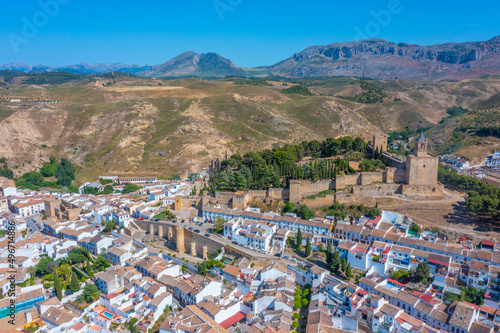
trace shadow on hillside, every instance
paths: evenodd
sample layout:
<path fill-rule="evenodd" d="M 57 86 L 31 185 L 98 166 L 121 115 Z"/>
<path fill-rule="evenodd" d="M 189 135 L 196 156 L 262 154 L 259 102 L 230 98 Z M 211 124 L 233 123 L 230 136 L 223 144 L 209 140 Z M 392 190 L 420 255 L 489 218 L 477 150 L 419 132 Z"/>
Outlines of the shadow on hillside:
<path fill-rule="evenodd" d="M 483 232 L 489 231 L 500 232 L 500 222 L 494 222 L 489 218 L 477 218 L 473 219 L 469 216 L 467 207 L 465 202 L 457 202 L 452 205 L 453 209 L 453 213 L 443 216 L 447 220 L 452 224 L 462 224 L 467 225 L 474 224 L 475 226 L 474 231 Z"/>

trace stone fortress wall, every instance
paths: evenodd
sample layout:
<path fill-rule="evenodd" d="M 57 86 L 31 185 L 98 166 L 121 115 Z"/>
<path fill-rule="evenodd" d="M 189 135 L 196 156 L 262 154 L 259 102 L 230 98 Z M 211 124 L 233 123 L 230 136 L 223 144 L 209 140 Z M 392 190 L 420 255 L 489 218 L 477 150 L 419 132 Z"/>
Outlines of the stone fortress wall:
<path fill-rule="evenodd" d="M 149 232 L 150 235 L 156 235 L 165 239 L 167 244 L 173 249 L 181 253 L 186 253 L 206 259 L 208 254 L 213 254 L 222 247 L 225 246 L 214 238 L 210 238 L 187 229 L 182 225 L 178 225 L 168 222 L 161 221 L 160 222 L 135 220 L 134 223 L 145 231 Z"/>
<path fill-rule="evenodd" d="M 225 207 L 236 209 L 245 209 L 252 201 L 261 201 L 269 203 L 274 201 L 302 203 L 313 209 L 329 206 L 334 202 L 349 204 L 363 204 L 367 206 L 373 206 L 378 203 L 377 199 L 390 200 L 398 195 L 404 198 L 442 198 L 444 194 L 444 186 L 437 181 L 438 158 L 427 153 L 427 144 L 422 134 L 417 143 L 414 154 L 408 156 L 406 161 L 399 157 L 386 153 L 387 139 L 374 137 L 374 143 L 382 143 L 379 149 L 387 157 L 391 158 L 391 166 L 380 172 L 362 172 L 358 174 L 337 176 L 335 180 L 291 180 L 289 188 L 270 188 L 266 190 L 252 190 L 233 193 L 229 192 L 216 192 L 214 197 L 207 196 L 201 197 L 177 197 L 172 208 L 178 210 L 194 207 L 199 209 L 206 204 L 219 204 Z M 167 243 L 178 252 L 206 258 L 208 253 L 213 253 L 225 245 L 213 239 L 193 232 L 178 225 L 167 222 L 141 221 L 134 221 L 138 226 L 153 235 L 157 235 L 166 239 Z M 68 207 L 63 202 L 45 202 L 46 209 L 50 215 L 70 211 L 74 208 Z M 330 193 L 316 194 L 328 190 L 335 190 Z M 226 245 L 227 250 L 231 251 L 231 247 Z"/>
<path fill-rule="evenodd" d="M 377 196 L 389 196 L 399 195 L 410 197 L 441 198 L 444 194 L 444 187 L 437 182 L 438 158 L 427 153 L 427 143 L 422 133 L 416 144 L 415 151 L 406 159 L 387 153 L 387 137 L 383 135 L 375 135 L 369 149 L 375 152 L 374 146 L 391 160 L 391 166 L 380 172 L 363 172 L 353 175 L 342 175 L 333 180 L 321 180 L 317 181 L 305 180 L 290 180 L 289 189 L 277 188 L 270 188 L 266 190 L 250 190 L 244 193 L 238 193 L 220 192 L 216 193 L 215 198 L 205 198 L 204 203 L 213 203 L 236 209 L 243 209 L 250 203 L 254 201 L 262 201 L 266 202 L 277 201 L 300 203 L 304 203 L 313 208 L 323 207 L 329 205 L 335 201 L 346 202 L 361 201 L 365 198 Z M 328 194 L 312 199 L 306 198 L 326 190 L 335 190 L 335 195 Z"/>

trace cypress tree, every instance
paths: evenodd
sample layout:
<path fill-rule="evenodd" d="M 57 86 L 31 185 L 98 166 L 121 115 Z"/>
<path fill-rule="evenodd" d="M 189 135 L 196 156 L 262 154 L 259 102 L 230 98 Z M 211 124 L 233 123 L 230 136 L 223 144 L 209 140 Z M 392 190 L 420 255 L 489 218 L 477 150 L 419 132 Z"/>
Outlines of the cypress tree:
<path fill-rule="evenodd" d="M 326 254 L 326 260 L 328 267 L 330 267 L 332 262 L 333 254 L 332 245 L 331 241 L 328 241 L 327 249 Z"/>
<path fill-rule="evenodd" d="M 349 263 L 348 262 L 345 272 L 347 278 L 351 278 L 352 276 L 351 268 L 351 264 Z"/>
<path fill-rule="evenodd" d="M 62 290 L 61 283 L 59 279 L 59 277 L 57 271 L 55 271 L 54 274 L 54 287 L 56 295 L 59 301 L 63 300 L 62 299 Z"/>
<path fill-rule="evenodd" d="M 76 292 L 80 290 L 80 285 L 77 274 L 73 271 L 72 273 L 70 285 L 70 289 L 74 292 Z"/>
<path fill-rule="evenodd" d="M 336 250 L 333 254 L 332 259 L 331 266 L 330 268 L 332 273 L 338 273 L 339 270 L 341 265 L 340 256 L 338 251 Z"/>
<path fill-rule="evenodd" d="M 307 238 L 305 250 L 305 253 L 307 257 L 310 256 L 312 250 L 310 240 L 308 236 Z"/>
<path fill-rule="evenodd" d="M 303 241 L 302 236 L 301 230 L 299 227 L 298 230 L 296 238 L 296 246 L 298 247 L 302 245 L 302 239 Z"/>

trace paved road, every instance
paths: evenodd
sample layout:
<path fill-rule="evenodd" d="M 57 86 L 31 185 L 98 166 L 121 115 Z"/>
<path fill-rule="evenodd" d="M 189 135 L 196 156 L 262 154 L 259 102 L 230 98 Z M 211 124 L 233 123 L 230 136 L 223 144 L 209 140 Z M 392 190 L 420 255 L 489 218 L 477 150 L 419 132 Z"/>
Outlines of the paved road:
<path fill-rule="evenodd" d="M 24 220 L 26 221 L 27 229 L 27 235 L 32 235 L 30 234 L 34 233 L 38 231 L 41 232 L 43 227 L 43 224 L 41 220 L 40 215 L 33 215 L 31 216 L 25 217 Z M 33 222 L 33 218 L 36 221 L 36 222 Z M 37 222 L 40 226 L 40 227 L 37 226 Z"/>

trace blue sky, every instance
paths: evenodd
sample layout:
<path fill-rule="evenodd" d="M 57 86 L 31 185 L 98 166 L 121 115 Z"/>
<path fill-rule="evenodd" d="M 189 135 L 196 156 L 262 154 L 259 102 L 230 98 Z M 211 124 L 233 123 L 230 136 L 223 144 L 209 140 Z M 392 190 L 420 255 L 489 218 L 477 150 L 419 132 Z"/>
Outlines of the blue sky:
<path fill-rule="evenodd" d="M 187 0 L 179 1 L 159 0 L 155 1 L 105 0 L 27 0 L 23 1 L 3 1 L 0 13 L 0 63 L 23 61 L 33 64 L 66 65 L 81 62 L 155 64 L 163 62 L 185 51 L 206 52 L 216 52 L 242 66 L 270 65 L 284 59 L 309 46 L 346 41 L 368 37 L 376 37 L 396 42 L 406 42 L 425 45 L 446 42 L 456 42 L 486 40 L 500 34 L 500 1 L 488 0 L 440 0 L 359 0 L 355 1 L 239 0 Z M 42 3 L 52 4 L 47 11 L 43 9 Z M 58 9 L 53 6 L 54 2 L 58 3 Z"/>

